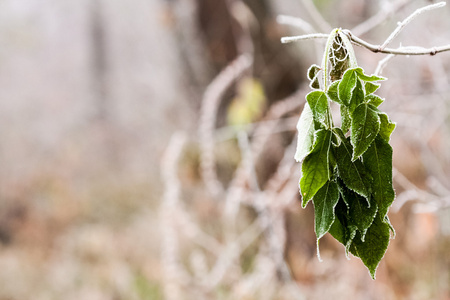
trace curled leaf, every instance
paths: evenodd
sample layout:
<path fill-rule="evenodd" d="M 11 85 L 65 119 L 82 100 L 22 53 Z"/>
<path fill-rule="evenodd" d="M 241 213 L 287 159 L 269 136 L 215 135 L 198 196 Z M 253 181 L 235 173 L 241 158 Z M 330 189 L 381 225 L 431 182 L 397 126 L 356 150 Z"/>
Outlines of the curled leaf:
<path fill-rule="evenodd" d="M 386 78 L 380 76 L 374 75 L 370 75 L 370 76 L 365 74 L 363 69 L 361 68 L 356 68 L 355 70 L 357 74 L 358 77 L 362 80 L 366 82 L 379 81 L 386 80 Z"/>
<path fill-rule="evenodd" d="M 313 115 L 308 103 L 305 103 L 304 107 L 298 122 L 297 125 L 298 136 L 296 153 L 295 153 L 294 157 L 297 162 L 301 162 L 308 155 L 312 149 L 314 138 L 314 124 Z"/>

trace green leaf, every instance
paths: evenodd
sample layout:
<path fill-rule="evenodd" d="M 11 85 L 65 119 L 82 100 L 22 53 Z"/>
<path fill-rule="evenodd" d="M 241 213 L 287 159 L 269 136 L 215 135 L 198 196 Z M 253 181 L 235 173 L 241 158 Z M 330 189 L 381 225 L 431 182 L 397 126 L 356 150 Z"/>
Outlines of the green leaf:
<path fill-rule="evenodd" d="M 340 101 L 345 105 L 349 105 L 352 95 L 353 91 L 356 86 L 357 78 L 356 74 L 353 69 L 348 69 L 344 74 L 342 78 L 342 79 L 338 85 L 338 93 Z"/>
<path fill-rule="evenodd" d="M 366 82 L 378 81 L 385 80 L 386 80 L 386 78 L 374 75 L 369 76 L 365 74 L 363 69 L 361 68 L 356 68 L 355 71 L 356 72 L 358 77 Z"/>
<path fill-rule="evenodd" d="M 337 103 L 342 104 L 341 100 L 339 99 L 338 92 L 338 85 L 340 81 L 334 81 L 329 87 L 327 91 L 327 94 L 329 98 L 333 101 Z"/>
<path fill-rule="evenodd" d="M 366 96 L 364 100 L 365 102 L 374 106 L 377 107 L 384 102 L 384 99 L 378 96 L 373 94 L 370 94 Z"/>
<path fill-rule="evenodd" d="M 351 120 L 350 113 L 348 107 L 347 107 L 343 105 L 340 106 L 341 124 L 341 128 L 344 133 L 347 133 L 350 128 L 351 124 Z"/>
<path fill-rule="evenodd" d="M 314 64 L 308 69 L 307 76 L 308 74 L 308 79 L 311 81 L 310 86 L 313 89 L 318 89 L 320 88 L 319 77 L 318 75 L 321 69 L 318 65 Z"/>
<path fill-rule="evenodd" d="M 355 236 L 358 228 L 354 225 L 349 224 L 348 218 L 349 219 L 347 207 L 341 198 L 335 208 L 335 218 L 333 223 L 328 232 L 337 240 L 342 244 L 343 244 L 346 250 L 346 254 L 348 254 L 349 249 Z"/>
<path fill-rule="evenodd" d="M 320 86 L 319 79 L 317 76 L 315 79 L 311 81 L 309 86 L 310 86 L 311 89 L 320 89 Z"/>
<path fill-rule="evenodd" d="M 298 135 L 297 148 L 294 157 L 296 161 L 300 162 L 309 154 L 313 147 L 314 135 L 315 128 L 314 124 L 313 115 L 308 103 L 305 103 L 302 113 L 297 124 Z"/>
<path fill-rule="evenodd" d="M 391 232 L 395 234 L 394 230 L 388 219 L 387 213 L 395 197 L 395 193 L 392 184 L 392 149 L 389 144 L 390 137 L 395 127 L 395 123 L 391 122 L 388 116 L 377 108 L 383 103 L 384 99 L 374 94 L 381 86 L 377 81 L 386 79 L 380 76 L 365 74 L 363 69 L 357 66 L 351 42 L 341 29 L 337 28 L 331 32 L 325 50 L 322 66 L 314 65 L 309 68 L 308 73 L 311 88 L 316 89 L 306 96 L 307 102 L 297 124 L 298 134 L 297 150 L 294 157 L 298 161 L 302 161 L 302 175 L 299 183 L 302 196 L 302 207 L 306 207 L 309 201 L 313 202 L 315 214 L 315 230 L 317 237 L 317 248 L 319 257 L 319 241 L 328 232 L 344 245 L 347 257 L 350 252 L 361 259 L 373 278 L 380 261 L 386 252 Z M 329 101 L 337 102 L 340 106 L 341 127 L 334 128 Z"/>
<path fill-rule="evenodd" d="M 386 215 L 395 197 L 395 192 L 392 185 L 392 149 L 388 142 L 378 136 L 372 144 L 363 155 L 363 160 L 367 171 L 369 172 L 373 179 L 372 184 L 372 192 L 374 200 L 378 205 L 380 217 L 383 219 Z"/>
<path fill-rule="evenodd" d="M 309 155 L 304 160 L 302 167 L 302 176 L 300 182 L 300 188 L 303 200 L 302 201 L 302 207 L 305 207 L 311 198 L 313 198 L 316 193 L 331 177 L 331 171 L 330 158 L 331 154 L 330 149 L 332 142 L 332 131 L 322 129 L 317 131 L 316 130 L 313 149 Z"/>
<path fill-rule="evenodd" d="M 358 106 L 354 111 L 352 115 L 351 132 L 351 142 L 354 148 L 352 160 L 356 160 L 359 156 L 363 154 L 375 139 L 380 129 L 380 118 L 375 110 L 377 109 L 369 104 L 363 103 Z"/>
<path fill-rule="evenodd" d="M 321 123 L 327 127 L 328 127 L 328 99 L 326 95 L 323 91 L 313 91 L 306 95 L 306 99 L 310 107 L 313 114 L 314 120 Z"/>
<path fill-rule="evenodd" d="M 375 273 L 377 268 L 387 249 L 389 243 L 390 235 L 390 230 L 389 225 L 382 221 L 378 214 L 377 215 L 372 224 L 367 231 L 366 236 L 363 242 L 358 234 L 353 240 L 353 242 L 350 248 L 350 252 L 361 259 L 364 264 L 368 269 L 372 278 L 375 279 Z"/>
<path fill-rule="evenodd" d="M 349 222 L 351 225 L 355 225 L 361 234 L 361 239 L 364 240 L 365 235 L 368 228 L 369 228 L 373 221 L 377 212 L 378 208 L 377 204 L 373 200 L 365 198 L 352 191 L 346 187 L 340 184 L 339 190 L 342 197 L 348 208 Z"/>
<path fill-rule="evenodd" d="M 346 186 L 360 195 L 367 198 L 370 196 L 371 188 L 371 177 L 366 171 L 363 163 L 359 160 L 352 161 L 352 147 L 348 140 L 345 137 L 340 130 L 336 130 L 341 140 L 340 146 L 336 148 L 334 152 L 339 176 L 342 179 Z"/>
<path fill-rule="evenodd" d="M 367 95 L 370 94 L 374 93 L 380 86 L 380 84 L 378 84 L 370 82 L 365 82 L 365 91 Z"/>
<path fill-rule="evenodd" d="M 364 90 L 362 84 L 360 80 L 357 80 L 356 86 L 354 90 L 349 104 L 349 110 L 351 115 L 358 105 L 359 106 L 362 102 L 363 104 L 365 96 L 364 94 Z"/>
<path fill-rule="evenodd" d="M 390 141 L 390 137 L 396 126 L 396 124 L 395 122 L 391 122 L 388 117 L 387 114 L 383 113 L 379 113 L 380 121 L 380 127 L 379 136 L 380 136 L 385 140 L 388 142 Z"/>
<path fill-rule="evenodd" d="M 345 45 L 350 44 L 346 36 L 336 31 L 331 47 L 328 57 L 331 64 L 331 68 L 329 73 L 331 81 L 339 80 L 347 69 L 351 66 L 356 63 L 352 49 L 348 49 Z"/>
<path fill-rule="evenodd" d="M 307 72 L 308 78 L 309 80 L 313 80 L 318 74 L 321 69 L 319 65 L 314 64 L 312 65 L 311 65 Z"/>
<path fill-rule="evenodd" d="M 335 207 L 339 199 L 339 193 L 337 183 L 332 181 L 328 181 L 325 185 L 323 185 L 313 198 L 313 202 L 315 213 L 315 229 L 316 235 L 318 240 L 324 236 L 329 230 L 333 222 L 335 217 L 334 212 Z"/>

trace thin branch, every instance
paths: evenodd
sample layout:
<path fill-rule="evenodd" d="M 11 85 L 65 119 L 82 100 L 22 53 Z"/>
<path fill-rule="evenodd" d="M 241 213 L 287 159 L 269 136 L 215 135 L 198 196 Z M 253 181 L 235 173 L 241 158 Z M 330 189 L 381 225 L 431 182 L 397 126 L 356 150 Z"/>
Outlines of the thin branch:
<path fill-rule="evenodd" d="M 193 219 L 187 212 L 186 207 L 181 203 L 177 203 L 177 213 L 171 217 L 176 219 L 177 225 L 179 230 L 179 234 L 182 234 L 198 245 L 207 250 L 214 255 L 220 251 L 221 247 L 220 243 L 212 236 L 203 231 L 199 226 L 198 221 Z"/>
<path fill-rule="evenodd" d="M 206 89 L 202 101 L 202 105 L 200 115 L 199 131 L 201 155 L 201 166 L 202 176 L 206 184 L 209 191 L 214 195 L 218 195 L 223 191 L 223 187 L 217 178 L 214 155 L 214 136 L 215 126 L 218 109 L 224 93 L 241 75 L 251 67 L 252 63 L 252 59 L 249 55 L 243 54 L 236 59 L 219 74 Z"/>
<path fill-rule="evenodd" d="M 349 30 L 342 30 L 343 33 L 347 35 L 352 42 L 358 45 L 366 48 L 376 53 L 381 53 L 399 55 L 434 55 L 441 52 L 450 51 L 450 44 L 442 46 L 429 48 L 417 47 L 412 47 L 386 48 L 386 47 L 400 32 L 408 24 L 416 17 L 424 12 L 445 6 L 446 2 L 440 2 L 435 4 L 429 5 L 422 8 L 418 9 L 403 21 L 399 23 L 397 27 L 389 36 L 382 45 L 374 45 L 367 42 L 356 36 Z M 328 38 L 329 34 L 316 33 L 318 34 L 310 34 L 281 38 L 281 43 L 286 43 L 303 40 Z"/>
<path fill-rule="evenodd" d="M 305 98 L 306 92 L 304 88 L 300 88 L 300 89 L 290 96 L 284 99 L 279 101 L 270 107 L 270 109 L 266 115 L 265 120 L 280 120 L 282 116 L 293 110 L 299 109 L 301 105 L 305 102 Z M 252 150 L 254 154 L 255 160 L 258 160 L 266 147 L 266 143 L 270 141 L 270 135 L 276 128 L 276 122 L 266 122 L 257 127 L 253 135 L 254 139 L 252 141 Z"/>
<path fill-rule="evenodd" d="M 237 133 L 238 143 L 242 157 L 242 161 L 246 168 L 249 175 L 249 184 L 251 189 L 255 192 L 260 193 L 261 189 L 258 183 L 255 167 L 253 155 L 250 145 L 249 138 L 246 132 L 241 131 Z"/>
<path fill-rule="evenodd" d="M 416 17 L 424 12 L 428 11 L 445 6 L 447 4 L 444 2 L 441 2 L 434 4 L 423 7 L 419 9 L 418 9 L 409 16 L 406 19 L 399 23 L 397 27 L 386 40 L 380 47 L 379 49 L 381 50 L 385 49 L 388 44 L 399 34 L 402 29 L 412 21 Z"/>
<path fill-rule="evenodd" d="M 210 289 L 215 287 L 222 282 L 223 278 L 226 276 L 227 272 L 233 264 L 246 249 L 263 233 L 266 228 L 261 226 L 261 222 L 260 218 L 256 218 L 239 236 L 237 236 L 234 240 L 227 243 L 223 249 L 218 255 L 217 259 L 208 276 L 208 280 L 207 284 Z M 264 224 L 267 226 L 269 224 Z"/>
<path fill-rule="evenodd" d="M 313 29 L 312 25 L 300 18 L 284 15 L 278 15 L 276 19 L 277 23 L 284 25 L 287 25 L 298 28 L 302 30 L 307 33 L 313 33 L 314 31 L 314 27 Z"/>
<path fill-rule="evenodd" d="M 394 48 L 386 48 L 382 49 L 380 45 L 374 45 L 367 42 L 355 36 L 348 30 L 342 30 L 342 32 L 348 36 L 351 41 L 355 44 L 363 47 L 373 52 L 378 53 L 390 54 L 399 55 L 435 55 L 442 52 L 450 51 L 450 44 L 448 45 L 441 46 L 429 48 L 418 47 L 416 46 Z M 319 33 L 317 34 L 310 34 L 298 36 L 286 37 L 281 38 L 281 43 L 288 43 L 296 41 L 311 39 L 323 39 L 328 38 L 328 34 Z"/>
<path fill-rule="evenodd" d="M 425 210 L 429 212 L 444 208 L 450 206 L 450 196 L 439 196 L 431 193 L 418 187 L 413 183 L 404 175 L 396 169 L 394 167 L 393 172 L 393 178 L 405 191 L 398 196 L 393 206 L 392 207 L 392 211 L 397 212 L 401 209 L 406 202 L 413 200 L 417 200 L 420 202 L 415 204 L 416 207 L 418 203 L 420 208 L 416 208 L 415 213 L 416 212 L 424 212 Z M 427 208 L 425 209 L 425 205 Z"/>
<path fill-rule="evenodd" d="M 258 24 L 257 19 L 252 12 L 245 3 L 241 0 L 225 0 L 229 13 L 239 24 L 240 28 L 239 32 L 234 26 L 231 26 L 231 31 L 234 38 L 237 49 L 239 54 L 248 53 L 253 60 L 254 54 L 254 46 L 253 41 L 251 35 L 250 28 L 252 24 Z"/>
<path fill-rule="evenodd" d="M 387 64 L 395 55 L 393 54 L 389 54 L 389 55 L 379 61 L 375 71 L 374 75 L 381 75 L 382 72 L 384 68 Z"/>
<path fill-rule="evenodd" d="M 284 15 L 279 15 L 277 18 L 277 22 L 280 24 L 287 25 L 298 28 L 304 31 L 305 33 L 310 34 L 315 32 L 315 30 L 313 26 L 312 25 L 301 18 Z M 316 52 L 316 54 L 318 58 L 322 57 L 322 47 L 317 44 L 315 44 Z"/>
<path fill-rule="evenodd" d="M 404 7 L 412 2 L 411 0 L 399 0 L 391 5 L 386 9 L 382 9 L 377 13 L 362 23 L 359 24 L 352 29 L 350 31 L 356 35 L 362 35 L 366 33 L 374 28 L 389 18 L 398 11 Z"/>
<path fill-rule="evenodd" d="M 319 33 L 315 33 L 317 34 L 309 34 L 297 36 L 286 37 L 282 37 L 281 39 L 281 43 L 287 43 L 294 42 L 302 40 L 315 39 L 327 39 L 329 35 L 330 34 Z"/>
<path fill-rule="evenodd" d="M 174 300 L 181 299 L 182 293 L 180 283 L 188 281 L 189 276 L 180 265 L 180 257 L 178 240 L 174 222 L 175 221 L 174 214 L 176 210 L 180 195 L 180 182 L 177 176 L 177 164 L 182 152 L 187 137 L 182 133 L 175 133 L 172 137 L 162 159 L 161 166 L 161 173 L 164 185 L 164 193 L 161 206 L 161 222 L 163 230 L 163 239 L 161 245 L 161 254 L 165 280 L 164 283 L 164 292 L 165 298 Z"/>
<path fill-rule="evenodd" d="M 350 30 L 343 30 L 344 34 L 348 35 L 351 41 L 360 46 L 364 47 L 373 52 L 378 53 L 390 54 L 399 55 L 435 55 L 441 52 L 450 51 L 450 44 L 442 46 L 429 48 L 417 47 L 416 46 L 410 47 L 401 47 L 393 49 L 394 48 L 382 48 L 382 45 L 374 45 L 367 42 L 351 34 Z"/>
<path fill-rule="evenodd" d="M 328 32 L 332 30 L 332 28 L 328 22 L 324 19 L 322 15 L 318 10 L 314 3 L 310 0 L 303 0 L 302 2 L 304 7 L 306 10 L 308 15 L 314 20 L 320 31 L 323 31 Z"/>
<path fill-rule="evenodd" d="M 281 120 L 275 119 L 265 120 L 247 124 L 242 125 L 242 130 L 247 133 L 251 132 L 260 126 L 269 126 L 274 129 L 270 132 L 266 133 L 265 132 L 252 134 L 252 138 L 253 137 L 263 134 L 264 135 L 270 135 L 279 133 L 289 131 L 295 130 L 295 127 L 298 121 L 298 116 L 294 116 L 280 119 Z M 235 126 L 225 126 L 217 129 L 215 133 L 215 142 L 218 143 L 233 139 L 236 137 L 236 130 Z M 300 106 L 301 102 L 297 105 Z"/>

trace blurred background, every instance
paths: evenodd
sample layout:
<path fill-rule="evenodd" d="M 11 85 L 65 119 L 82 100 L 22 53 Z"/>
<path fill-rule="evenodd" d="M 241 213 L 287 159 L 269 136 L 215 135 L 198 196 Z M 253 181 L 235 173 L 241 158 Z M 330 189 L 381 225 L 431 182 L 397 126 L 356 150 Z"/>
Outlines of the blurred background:
<path fill-rule="evenodd" d="M 450 300 L 450 51 L 433 56 L 393 57 L 384 67 L 382 75 L 387 77 L 378 93 L 387 99 L 381 107 L 397 125 L 392 137 L 397 198 L 389 214 L 397 233 L 378 269 L 376 281 L 372 281 L 361 261 L 351 256 L 347 261 L 343 247 L 327 235 L 321 241 L 321 263 L 317 258 L 312 204 L 301 210 L 298 187 L 301 166 L 294 161 L 296 123 L 309 90 L 306 72 L 311 63 L 320 64 L 325 40 L 311 40 L 281 45 L 280 37 L 316 32 L 329 33 L 333 27 L 347 28 L 372 44 L 381 44 L 401 20 L 431 1 L 417 0 L 344 1 L 328 0 L 112 0 L 0 0 L 0 300 L 39 299 L 410 299 Z M 450 6 L 428 12 L 415 18 L 389 46 L 434 46 L 450 44 Z M 370 74 L 386 56 L 355 47 L 359 64 Z"/>

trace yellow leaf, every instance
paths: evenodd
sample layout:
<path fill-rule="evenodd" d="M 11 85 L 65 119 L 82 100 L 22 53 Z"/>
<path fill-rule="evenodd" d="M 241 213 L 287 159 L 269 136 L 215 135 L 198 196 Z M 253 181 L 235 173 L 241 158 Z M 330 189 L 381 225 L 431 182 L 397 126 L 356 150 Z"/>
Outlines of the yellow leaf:
<path fill-rule="evenodd" d="M 246 77 L 239 82 L 237 88 L 237 95 L 231 102 L 228 108 L 227 119 L 229 125 L 236 126 L 244 125 L 258 120 L 261 116 L 265 107 L 266 99 L 263 87 L 260 81 L 254 78 Z"/>

